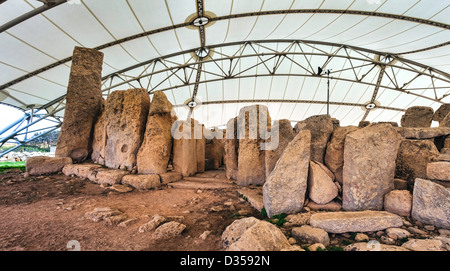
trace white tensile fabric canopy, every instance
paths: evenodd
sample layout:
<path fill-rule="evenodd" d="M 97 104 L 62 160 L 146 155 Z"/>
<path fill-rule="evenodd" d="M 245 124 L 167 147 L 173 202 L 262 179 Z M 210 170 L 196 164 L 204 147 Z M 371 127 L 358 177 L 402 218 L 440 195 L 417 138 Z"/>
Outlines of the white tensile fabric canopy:
<path fill-rule="evenodd" d="M 53 117 L 62 117 L 73 50 L 75 46 L 94 48 L 104 52 L 103 89 L 105 97 L 114 90 L 142 87 L 152 92 L 163 90 L 174 105 L 179 118 L 187 118 L 189 110 L 185 104 L 194 99 L 198 105 L 192 115 L 207 127 L 223 125 L 244 106 L 257 103 L 268 106 L 272 119 L 286 119 L 298 121 L 313 115 L 329 113 L 344 125 L 357 125 L 361 120 L 399 122 L 405 109 L 412 106 L 430 106 L 436 110 L 441 104 L 450 102 L 450 0 L 197 0 L 74 0 L 64 1 L 8 0 L 0 2 L 0 102 L 25 110 L 44 109 Z"/>

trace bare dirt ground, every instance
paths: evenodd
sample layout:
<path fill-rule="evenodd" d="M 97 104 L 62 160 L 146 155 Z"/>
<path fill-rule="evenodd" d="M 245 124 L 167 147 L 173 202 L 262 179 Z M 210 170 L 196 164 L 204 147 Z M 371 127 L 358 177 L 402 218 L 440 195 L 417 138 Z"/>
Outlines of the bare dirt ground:
<path fill-rule="evenodd" d="M 67 250 L 68 241 L 75 240 L 79 242 L 81 250 L 100 251 L 119 250 L 182 251 L 218 251 L 223 250 L 220 239 L 224 229 L 236 219 L 246 216 L 254 216 L 260 218 L 260 214 L 245 201 L 240 198 L 236 187 L 217 189 L 196 189 L 174 188 L 169 185 L 154 190 L 140 191 L 136 190 L 126 193 L 120 193 L 83 179 L 60 174 L 45 176 L 33 176 L 25 178 L 22 171 L 13 170 L 8 172 L 0 173 L 0 250 L 9 250 L 56 251 Z M 186 228 L 181 235 L 167 240 L 158 241 L 153 238 L 151 232 L 138 233 L 139 226 L 149 221 L 156 213 L 186 225 Z M 84 217 L 85 213 L 100 207 L 108 207 L 118 209 L 124 213 L 128 219 L 137 220 L 128 226 L 107 225 L 103 222 L 94 222 Z M 205 172 L 202 177 L 212 177 L 211 180 L 223 176 L 224 172 L 219 170 L 215 172 Z M 199 238 L 206 230 L 211 232 L 206 238 Z"/>

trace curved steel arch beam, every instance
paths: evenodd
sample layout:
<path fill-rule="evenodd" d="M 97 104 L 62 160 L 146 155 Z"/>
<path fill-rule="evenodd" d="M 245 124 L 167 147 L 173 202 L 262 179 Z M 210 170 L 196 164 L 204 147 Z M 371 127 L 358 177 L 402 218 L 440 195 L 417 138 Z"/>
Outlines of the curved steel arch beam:
<path fill-rule="evenodd" d="M 319 104 L 326 105 L 328 101 L 306 100 L 295 100 L 287 99 L 289 100 L 277 99 L 244 99 L 240 100 L 233 100 L 211 101 L 201 102 L 202 105 L 225 104 L 240 103 L 294 103 Z M 339 102 L 335 102 L 331 101 L 328 103 L 332 105 L 345 106 L 364 107 L 366 104 L 355 103 Z M 406 111 L 405 109 L 383 106 L 378 106 L 377 109 L 382 109 L 402 112 Z M 180 107 L 187 106 L 184 104 L 178 104 L 173 107 Z"/>
<path fill-rule="evenodd" d="M 68 1 L 66 0 L 57 0 L 55 1 L 50 1 L 44 4 L 44 5 L 30 11 L 12 20 L 0 26 L 0 33 L 1 33 L 23 22 L 50 9 L 60 5 Z"/>
<path fill-rule="evenodd" d="M 432 26 L 450 30 L 450 25 L 448 24 L 442 23 L 424 19 L 401 15 L 392 14 L 367 11 L 347 10 L 325 9 L 299 9 L 295 10 L 280 10 L 256 12 L 245 13 L 220 16 L 214 18 L 210 18 L 210 21 L 216 21 L 255 16 L 273 15 L 282 14 L 340 14 L 370 16 L 408 21 Z M 192 25 L 192 21 L 178 24 L 136 34 L 111 42 L 96 47 L 93 49 L 100 50 L 107 48 L 129 41 L 162 32 L 176 29 Z M 72 57 L 68 57 L 47 66 L 41 68 L 2 85 L 0 86 L 0 90 L 4 89 L 43 72 L 72 60 Z"/>

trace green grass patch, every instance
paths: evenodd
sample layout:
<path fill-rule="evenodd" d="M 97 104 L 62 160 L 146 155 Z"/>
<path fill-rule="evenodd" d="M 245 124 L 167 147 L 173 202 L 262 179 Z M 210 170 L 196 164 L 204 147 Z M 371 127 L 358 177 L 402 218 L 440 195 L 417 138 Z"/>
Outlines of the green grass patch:
<path fill-rule="evenodd" d="M 6 171 L 6 170 L 18 168 L 17 169 L 25 170 L 25 163 L 24 161 L 22 162 L 0 162 L 0 172 Z"/>

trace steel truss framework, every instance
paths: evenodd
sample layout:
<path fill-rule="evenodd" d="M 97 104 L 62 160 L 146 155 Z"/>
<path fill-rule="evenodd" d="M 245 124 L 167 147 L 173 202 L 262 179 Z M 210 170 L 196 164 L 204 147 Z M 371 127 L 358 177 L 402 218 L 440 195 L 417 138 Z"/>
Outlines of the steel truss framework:
<path fill-rule="evenodd" d="M 343 81 L 366 86 L 366 90 L 372 93 L 372 99 L 365 103 L 354 103 L 332 100 L 329 104 L 340 106 L 358 106 L 367 110 L 361 120 L 365 120 L 370 112 L 376 108 L 401 112 L 405 109 L 377 103 L 376 99 L 381 90 L 388 90 L 411 95 L 434 102 L 442 103 L 442 99 L 450 95 L 450 75 L 446 73 L 395 55 L 339 44 L 310 41 L 290 40 L 265 40 L 228 43 L 189 50 L 146 61 L 102 77 L 102 91 L 106 98 L 112 90 L 128 88 L 146 88 L 150 94 L 160 90 L 168 92 L 177 89 L 188 91 L 192 101 L 196 97 L 198 88 L 203 84 L 218 81 L 260 77 L 297 77 L 325 79 L 318 71 L 318 66 L 323 70 L 333 67 L 330 73 L 331 80 Z M 41 131 L 50 132 L 60 127 L 61 119 L 55 115 L 65 109 L 65 95 L 57 99 L 27 113 L 23 117 L 2 131 L 0 135 L 12 130 L 8 135 L 0 138 L 0 146 L 10 139 L 22 145 L 36 138 L 28 138 L 27 133 Z M 319 100 L 255 99 L 202 101 L 203 105 L 213 104 L 269 102 L 326 104 L 328 102 Z M 46 128 L 35 130 L 32 126 L 45 119 L 50 120 L 53 124 Z M 32 115 L 34 110 L 41 112 L 46 109 L 47 114 Z M 209 54 L 200 57 L 196 55 L 203 50 Z M 183 102 L 176 105 L 176 107 L 185 106 Z M 25 136 L 24 140 L 19 140 L 19 136 Z M 420 80 L 420 87 L 414 84 Z"/>
<path fill-rule="evenodd" d="M 142 87 L 148 89 L 150 95 L 159 89 L 167 92 L 179 89 L 188 92 L 190 99 L 183 103 L 177 103 L 176 107 L 184 106 L 188 102 L 196 99 L 199 87 L 212 82 L 262 77 L 296 77 L 321 79 L 323 75 L 318 72 L 318 66 L 324 71 L 330 69 L 330 79 L 365 86 L 365 92 L 372 93 L 370 101 L 363 103 L 347 102 L 343 100 L 330 100 L 329 105 L 362 107 L 365 111 L 362 121 L 375 109 L 381 109 L 401 112 L 405 109 L 378 103 L 377 98 L 382 92 L 387 90 L 410 95 L 433 102 L 441 103 L 444 98 L 450 95 L 450 74 L 409 60 L 402 56 L 450 45 L 449 41 L 428 47 L 398 54 L 390 54 L 342 44 L 300 40 L 256 40 L 214 45 L 206 45 L 206 24 L 210 22 L 254 16 L 285 14 L 339 14 L 369 16 L 407 21 L 448 30 L 450 25 L 424 19 L 393 14 L 367 11 L 322 9 L 278 10 L 254 12 L 207 18 L 203 0 L 196 0 L 197 18 L 191 21 L 144 32 L 98 46 L 94 49 L 100 50 L 154 34 L 183 27 L 198 27 L 201 47 L 149 60 L 123 69 L 103 77 L 102 90 L 105 96 L 117 89 Z M 30 106 L 30 110 L 24 112 L 24 116 L 0 132 L 0 147 L 8 140 L 18 142 L 19 146 L 33 140 L 34 136 L 29 137 L 28 133 L 39 132 L 47 133 L 59 128 L 63 122 L 57 114 L 65 109 L 65 95 L 37 108 Z M 257 102 L 327 104 L 327 101 L 313 100 L 297 99 L 283 99 L 286 93 L 287 85 L 281 99 L 264 99 L 214 100 L 201 101 L 203 105 L 234 103 L 253 103 Z M 2 32 L 27 19 L 66 2 L 65 0 L 43 1 L 46 5 L 0 26 Z M 1 85 L 0 91 L 50 69 L 71 61 L 71 56 L 56 62 Z M 43 120 L 47 120 L 51 123 L 44 128 L 34 128 Z M 191 108 L 187 117 L 191 115 L 193 108 Z M 0 153 L 0 157 L 6 153 Z"/>

